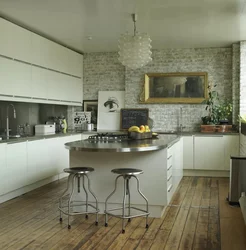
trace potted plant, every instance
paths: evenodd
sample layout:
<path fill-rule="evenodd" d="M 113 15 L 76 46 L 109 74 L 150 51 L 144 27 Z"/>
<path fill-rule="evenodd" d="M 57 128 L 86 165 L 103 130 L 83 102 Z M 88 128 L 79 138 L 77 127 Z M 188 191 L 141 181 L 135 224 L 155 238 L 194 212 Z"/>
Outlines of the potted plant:
<path fill-rule="evenodd" d="M 218 102 L 218 92 L 212 89 L 212 87 L 212 86 L 210 83 L 208 86 L 208 99 L 204 102 L 206 105 L 205 110 L 208 111 L 208 115 L 201 117 L 203 125 L 219 124 L 218 123 L 218 115 L 216 103 Z M 216 87 L 216 85 L 213 86 L 214 87 Z"/>
<path fill-rule="evenodd" d="M 223 128 L 217 125 L 223 125 L 228 124 L 231 118 L 232 110 L 232 103 L 227 99 L 223 100 L 219 100 L 219 96 L 217 91 L 212 88 L 217 86 L 216 85 L 212 86 L 211 83 L 208 87 L 208 99 L 204 102 L 206 105 L 205 110 L 209 113 L 205 116 L 201 117 L 202 121 L 201 130 L 203 132 L 221 132 L 226 130 L 225 126 L 223 126 Z"/>
<path fill-rule="evenodd" d="M 217 108 L 218 119 L 220 124 L 228 124 L 230 119 L 231 119 L 232 111 L 232 103 L 227 99 L 225 99 L 225 100 L 219 103 L 216 108 Z"/>

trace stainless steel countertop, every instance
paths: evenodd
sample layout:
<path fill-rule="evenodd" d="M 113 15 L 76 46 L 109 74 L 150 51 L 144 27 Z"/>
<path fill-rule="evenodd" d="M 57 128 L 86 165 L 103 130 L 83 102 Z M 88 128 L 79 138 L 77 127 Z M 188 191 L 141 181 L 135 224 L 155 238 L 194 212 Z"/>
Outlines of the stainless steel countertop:
<path fill-rule="evenodd" d="M 99 152 L 134 152 L 153 151 L 160 150 L 172 145 L 173 144 L 180 139 L 180 136 L 176 135 L 162 135 L 160 139 L 155 139 L 133 140 L 127 140 L 119 142 L 93 142 L 86 140 L 77 141 L 64 144 L 66 148 L 72 151 L 76 151 Z"/>

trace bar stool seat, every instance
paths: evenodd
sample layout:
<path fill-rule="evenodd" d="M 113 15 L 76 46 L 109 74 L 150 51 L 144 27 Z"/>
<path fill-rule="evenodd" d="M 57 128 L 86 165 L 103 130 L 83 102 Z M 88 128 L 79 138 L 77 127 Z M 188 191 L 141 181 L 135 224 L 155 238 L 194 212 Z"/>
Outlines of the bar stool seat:
<path fill-rule="evenodd" d="M 88 218 L 88 214 L 96 214 L 96 223 L 94 224 L 98 225 L 98 213 L 99 213 L 97 197 L 95 195 L 92 191 L 90 185 L 90 180 L 87 174 L 94 171 L 94 168 L 88 167 L 78 167 L 74 168 L 66 168 L 62 171 L 69 174 L 67 183 L 67 187 L 65 191 L 63 193 L 59 200 L 59 205 L 58 209 L 60 210 L 60 222 L 62 222 L 62 213 L 68 215 L 68 229 L 72 228 L 71 227 L 70 222 L 70 216 L 85 214 L 86 215 L 86 219 Z M 79 194 L 81 190 L 80 186 L 81 184 L 81 177 L 82 179 L 82 183 L 83 189 L 85 193 L 85 201 L 80 201 L 82 200 L 77 201 L 73 199 L 75 188 L 75 184 L 77 181 L 77 190 Z M 96 205 L 95 206 L 88 202 L 88 192 L 89 191 L 90 194 L 94 197 Z M 73 211 L 74 206 L 75 207 L 83 207 L 81 206 L 85 206 L 85 211 Z M 85 186 L 85 177 L 87 177 L 88 182 L 88 191 L 86 189 Z M 93 211 L 89 211 L 88 207 L 91 207 Z M 64 202 L 65 198 L 67 199 L 67 203 Z"/>
<path fill-rule="evenodd" d="M 116 174 L 123 175 L 138 175 L 143 173 L 143 171 L 139 169 L 129 168 L 117 168 L 119 169 L 115 169 L 111 170 L 111 172 Z"/>
<path fill-rule="evenodd" d="M 140 190 L 140 186 L 138 176 L 136 175 L 143 174 L 143 171 L 139 169 L 129 168 L 119 168 L 111 170 L 111 172 L 118 175 L 115 180 L 115 187 L 112 193 L 106 198 L 105 205 L 105 227 L 109 226 L 108 225 L 108 215 L 114 216 L 122 219 L 122 233 L 125 233 L 125 223 L 124 219 L 128 219 L 128 222 L 130 222 L 132 218 L 142 216 L 146 216 L 146 228 L 148 228 L 148 217 L 149 213 L 148 208 L 148 201 L 147 199 Z M 123 202 L 122 207 L 120 207 L 109 209 L 107 207 L 109 198 L 113 196 L 113 195 L 116 191 L 117 187 L 117 181 L 121 176 L 124 180 L 124 187 Z M 134 207 L 131 206 L 131 204 L 129 182 L 132 177 L 136 179 L 137 183 L 137 190 L 141 197 L 145 200 L 146 204 L 146 210 L 141 209 Z M 134 215 L 131 214 L 131 209 L 133 209 L 142 212 Z M 112 212 L 117 210 L 122 210 L 122 214 L 120 215 L 115 214 Z M 128 204 L 126 207 L 126 196 L 128 196 Z M 128 211 L 126 214 L 126 210 Z"/>

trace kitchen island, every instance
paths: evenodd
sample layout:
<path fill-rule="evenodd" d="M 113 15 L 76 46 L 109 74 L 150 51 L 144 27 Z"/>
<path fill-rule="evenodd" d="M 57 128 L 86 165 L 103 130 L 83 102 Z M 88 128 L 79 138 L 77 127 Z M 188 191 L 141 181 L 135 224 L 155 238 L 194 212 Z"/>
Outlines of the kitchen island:
<path fill-rule="evenodd" d="M 115 177 L 118 176 L 110 172 L 115 168 L 135 168 L 142 169 L 145 173 L 139 176 L 140 182 L 140 188 L 149 201 L 150 217 L 161 217 L 180 181 L 183 175 L 183 165 L 182 161 L 183 155 L 183 138 L 176 135 L 163 135 L 156 139 L 134 140 L 110 141 L 105 142 L 101 141 L 96 141 L 84 140 L 67 143 L 64 145 L 69 151 L 70 167 L 78 167 L 85 166 L 92 167 L 96 170 L 90 174 L 92 188 L 98 198 L 100 210 L 102 214 L 104 210 L 104 203 L 107 196 L 111 193 L 114 188 Z M 132 178 L 130 185 L 132 205 L 144 208 L 145 204 L 144 200 L 139 195 L 136 190 L 136 182 Z M 117 191 L 109 201 L 111 206 L 115 206 L 122 203 L 123 195 L 123 184 L 121 178 L 118 183 Z"/>

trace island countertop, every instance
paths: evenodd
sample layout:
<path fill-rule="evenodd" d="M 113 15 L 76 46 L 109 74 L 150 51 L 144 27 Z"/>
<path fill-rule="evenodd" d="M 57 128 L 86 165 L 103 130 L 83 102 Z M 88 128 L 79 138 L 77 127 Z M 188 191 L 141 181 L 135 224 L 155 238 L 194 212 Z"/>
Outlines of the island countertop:
<path fill-rule="evenodd" d="M 111 141 L 107 142 L 95 141 L 97 142 L 87 140 L 83 140 L 66 143 L 65 146 L 68 149 L 74 151 L 100 152 L 136 152 L 153 151 L 160 150 L 172 145 L 174 143 L 179 140 L 180 136 L 176 135 L 163 135 L 156 139 L 133 140 Z"/>

